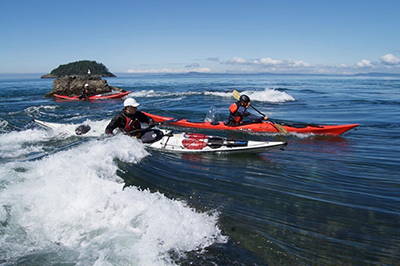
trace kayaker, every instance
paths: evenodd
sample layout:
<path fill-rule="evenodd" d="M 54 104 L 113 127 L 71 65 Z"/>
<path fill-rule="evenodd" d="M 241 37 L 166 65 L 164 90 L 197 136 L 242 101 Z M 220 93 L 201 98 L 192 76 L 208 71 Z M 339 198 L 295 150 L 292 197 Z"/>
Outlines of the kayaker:
<path fill-rule="evenodd" d="M 250 107 L 251 101 L 249 96 L 243 94 L 243 95 L 240 96 L 239 101 L 236 102 L 230 105 L 229 110 L 230 114 L 229 115 L 228 121 L 224 124 L 231 126 L 236 126 L 242 124 L 243 124 L 243 119 L 248 116 L 252 114 L 246 110 Z M 260 118 L 258 122 L 261 120 L 268 120 L 267 116 Z"/>
<path fill-rule="evenodd" d="M 140 105 L 134 98 L 128 98 L 123 102 L 124 107 L 122 111 L 112 119 L 105 129 L 105 133 L 112 136 L 114 129 L 118 128 L 125 134 L 139 138 L 141 138 L 143 134 L 141 130 L 141 123 L 146 123 L 150 125 L 154 124 L 153 120 L 143 113 L 136 108 Z"/>
<path fill-rule="evenodd" d="M 83 92 L 82 93 L 79 97 L 80 100 L 88 100 L 90 95 L 89 86 L 90 85 L 86 83 L 84 86 Z"/>

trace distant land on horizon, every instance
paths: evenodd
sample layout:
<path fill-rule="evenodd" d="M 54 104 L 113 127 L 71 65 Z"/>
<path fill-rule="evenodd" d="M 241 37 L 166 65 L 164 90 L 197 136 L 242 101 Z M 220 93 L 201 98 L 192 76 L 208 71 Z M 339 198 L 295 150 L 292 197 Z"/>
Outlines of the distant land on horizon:
<path fill-rule="evenodd" d="M 119 73 L 117 72 L 118 75 L 128 76 L 153 75 L 181 76 L 199 76 L 203 75 L 205 76 L 210 75 L 208 76 L 217 75 L 224 75 L 228 76 L 230 75 L 234 76 L 243 75 L 258 75 L 263 76 L 261 75 L 270 76 L 339 76 L 350 77 L 355 76 L 355 77 L 359 76 L 372 77 L 400 77 L 400 73 L 384 73 L 376 72 L 362 73 L 346 74 L 324 73 L 278 73 L 264 72 L 248 73 L 250 72 L 242 73 L 229 73 L 219 72 L 221 73 L 215 72 L 196 72 L 174 73 L 131 73 L 123 72 Z"/>

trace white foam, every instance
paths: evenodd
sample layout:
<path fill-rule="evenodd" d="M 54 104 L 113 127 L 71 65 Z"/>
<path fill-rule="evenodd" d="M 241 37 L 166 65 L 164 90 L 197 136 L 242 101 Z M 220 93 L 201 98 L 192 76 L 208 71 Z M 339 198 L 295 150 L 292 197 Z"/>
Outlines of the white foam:
<path fill-rule="evenodd" d="M 27 154 L 34 152 L 39 152 L 43 149 L 42 145 L 37 143 L 38 141 L 42 140 L 47 137 L 46 133 L 40 130 L 34 129 L 30 129 L 22 131 L 17 132 L 15 131 L 8 133 L 4 134 L 0 134 L 0 158 L 15 158 Z"/>
<path fill-rule="evenodd" d="M 34 115 L 36 116 L 41 114 L 52 115 L 47 113 L 46 113 L 41 110 L 53 110 L 57 109 L 57 106 L 55 105 L 47 106 L 49 105 L 41 105 L 39 106 L 31 106 L 25 109 L 25 112 L 29 115 Z"/>
<path fill-rule="evenodd" d="M 295 99 L 290 95 L 285 92 L 273 89 L 266 89 L 263 91 L 256 91 L 250 90 L 242 91 L 239 93 L 247 95 L 251 98 L 252 101 L 270 102 L 275 103 L 287 102 L 290 101 L 295 101 Z M 232 98 L 232 92 L 205 92 L 205 95 L 211 95 L 215 96 Z"/>
<path fill-rule="evenodd" d="M 232 98 L 232 92 L 220 92 L 210 91 L 206 91 L 205 93 L 204 91 L 204 95 L 218 96 L 219 97 Z"/>
<path fill-rule="evenodd" d="M 295 101 L 295 99 L 290 95 L 285 92 L 273 89 L 266 89 L 263 91 L 245 91 L 241 92 L 241 94 L 245 94 L 249 96 L 253 101 L 258 101 L 269 102 L 278 103 L 291 101 Z"/>
<path fill-rule="evenodd" d="M 203 95 L 208 95 L 227 98 L 232 98 L 232 92 L 205 91 L 203 92 L 190 92 L 192 91 L 184 92 L 160 92 L 152 90 L 143 90 L 139 91 L 133 91 L 130 95 L 134 97 L 173 97 L 180 96 Z M 245 94 L 249 96 L 253 101 L 257 101 L 277 103 L 292 101 L 295 101 L 294 97 L 293 97 L 285 92 L 273 89 L 266 89 L 262 91 L 256 91 L 252 90 L 242 91 L 241 94 Z"/>
<path fill-rule="evenodd" d="M 200 92 L 162 92 L 151 90 L 142 90 L 140 91 L 135 91 L 131 93 L 130 92 L 130 96 L 137 97 L 168 97 L 181 96 L 200 95 L 204 93 Z"/>
<path fill-rule="evenodd" d="M 139 91 L 134 91 L 130 93 L 130 96 L 133 97 L 150 97 L 159 96 L 158 92 L 157 95 L 154 90 L 141 90 Z"/>
<path fill-rule="evenodd" d="M 9 124 L 9 122 L 5 120 L 0 119 L 0 132 L 5 131 L 5 130 Z"/>
<path fill-rule="evenodd" d="M 124 135 L 120 135 L 102 140 L 91 140 L 71 149 L 50 155 L 37 161 L 8 163 L 2 166 L 0 173 L 0 222 L 6 224 L 0 242 L 3 258 L 10 259 L 30 254 L 34 254 L 54 249 L 54 246 L 64 247 L 79 254 L 74 262 L 80 265 L 164 265 L 173 264 L 167 252 L 173 250 L 177 253 L 201 249 L 213 243 L 227 241 L 217 226 L 217 214 L 200 213 L 189 207 L 183 202 L 170 199 L 161 194 L 142 191 L 134 187 L 123 189 L 122 181 L 116 174 L 118 168 L 115 159 L 128 163 L 137 163 L 148 154 L 140 142 Z"/>

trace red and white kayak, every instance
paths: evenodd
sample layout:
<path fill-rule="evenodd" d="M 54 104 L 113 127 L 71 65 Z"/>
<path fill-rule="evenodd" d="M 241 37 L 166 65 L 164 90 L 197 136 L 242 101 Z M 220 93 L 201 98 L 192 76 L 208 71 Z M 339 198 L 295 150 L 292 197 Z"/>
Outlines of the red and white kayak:
<path fill-rule="evenodd" d="M 273 149 L 281 148 L 287 145 L 287 142 L 277 141 L 257 141 L 232 139 L 228 139 L 223 137 L 194 133 L 173 133 L 167 130 L 160 129 L 154 130 L 155 134 L 160 134 L 156 132 L 161 132 L 162 136 L 158 141 L 151 143 L 145 143 L 146 146 L 152 149 L 177 153 L 251 153 L 262 152 Z"/>
<path fill-rule="evenodd" d="M 152 141 L 144 144 L 147 148 L 176 153 L 250 153 L 263 152 L 272 149 L 278 149 L 287 145 L 287 142 L 277 141 L 258 141 L 246 140 L 230 139 L 218 136 L 213 136 L 195 133 L 174 133 L 170 130 L 160 129 L 151 129 L 143 133 L 147 135 L 150 134 Z M 96 130 L 95 124 L 91 126 L 88 124 L 78 125 L 65 124 L 42 121 L 34 119 L 34 121 L 39 125 L 54 132 L 66 136 L 99 137 L 104 131 Z"/>
<path fill-rule="evenodd" d="M 91 96 L 88 97 L 88 100 L 95 100 L 112 99 L 121 98 L 129 94 L 131 92 L 129 91 L 124 91 L 122 92 L 117 92 L 104 94 L 100 94 Z M 53 96 L 59 99 L 68 100 L 83 100 L 78 98 L 80 97 L 78 96 L 70 96 L 55 94 L 53 94 Z"/>
<path fill-rule="evenodd" d="M 166 117 L 143 112 L 150 117 L 156 122 L 161 122 L 170 121 L 167 125 L 175 126 L 192 128 L 216 130 L 235 130 L 253 132 L 283 133 L 299 133 L 306 134 L 331 135 L 340 135 L 349 130 L 360 125 L 358 124 L 330 125 L 319 125 L 300 123 L 281 123 L 277 124 L 269 121 L 265 121 L 252 123 L 248 123 L 236 126 L 231 126 L 227 125 L 223 122 L 193 122 L 186 119 L 175 119 L 172 117 Z"/>

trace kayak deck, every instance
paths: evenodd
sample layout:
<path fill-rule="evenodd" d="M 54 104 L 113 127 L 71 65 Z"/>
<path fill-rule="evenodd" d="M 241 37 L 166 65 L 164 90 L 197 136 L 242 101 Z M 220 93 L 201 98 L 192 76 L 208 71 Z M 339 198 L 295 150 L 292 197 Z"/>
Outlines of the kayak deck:
<path fill-rule="evenodd" d="M 358 124 L 332 125 L 322 125 L 304 124 L 301 126 L 294 126 L 282 124 L 275 124 L 271 122 L 267 121 L 252 123 L 242 124 L 237 126 L 233 126 L 225 125 L 224 122 L 193 122 L 186 119 L 175 119 L 172 117 L 166 117 L 152 114 L 143 112 L 150 117 L 156 122 L 163 122 L 171 120 L 168 124 L 174 126 L 194 128 L 202 129 L 223 130 L 236 130 L 252 132 L 259 132 L 282 133 L 282 128 L 290 133 L 294 133 L 326 135 L 340 135 L 349 130 L 360 125 Z"/>
<path fill-rule="evenodd" d="M 150 148 L 168 152 L 181 153 L 250 153 L 261 152 L 286 146 L 287 142 L 277 141 L 273 142 L 267 141 L 250 141 L 234 139 L 228 139 L 223 137 L 206 135 L 195 133 L 173 133 L 167 130 L 158 129 L 154 131 L 161 131 L 164 135 L 160 140 L 152 143 L 145 143 L 145 146 Z"/>

